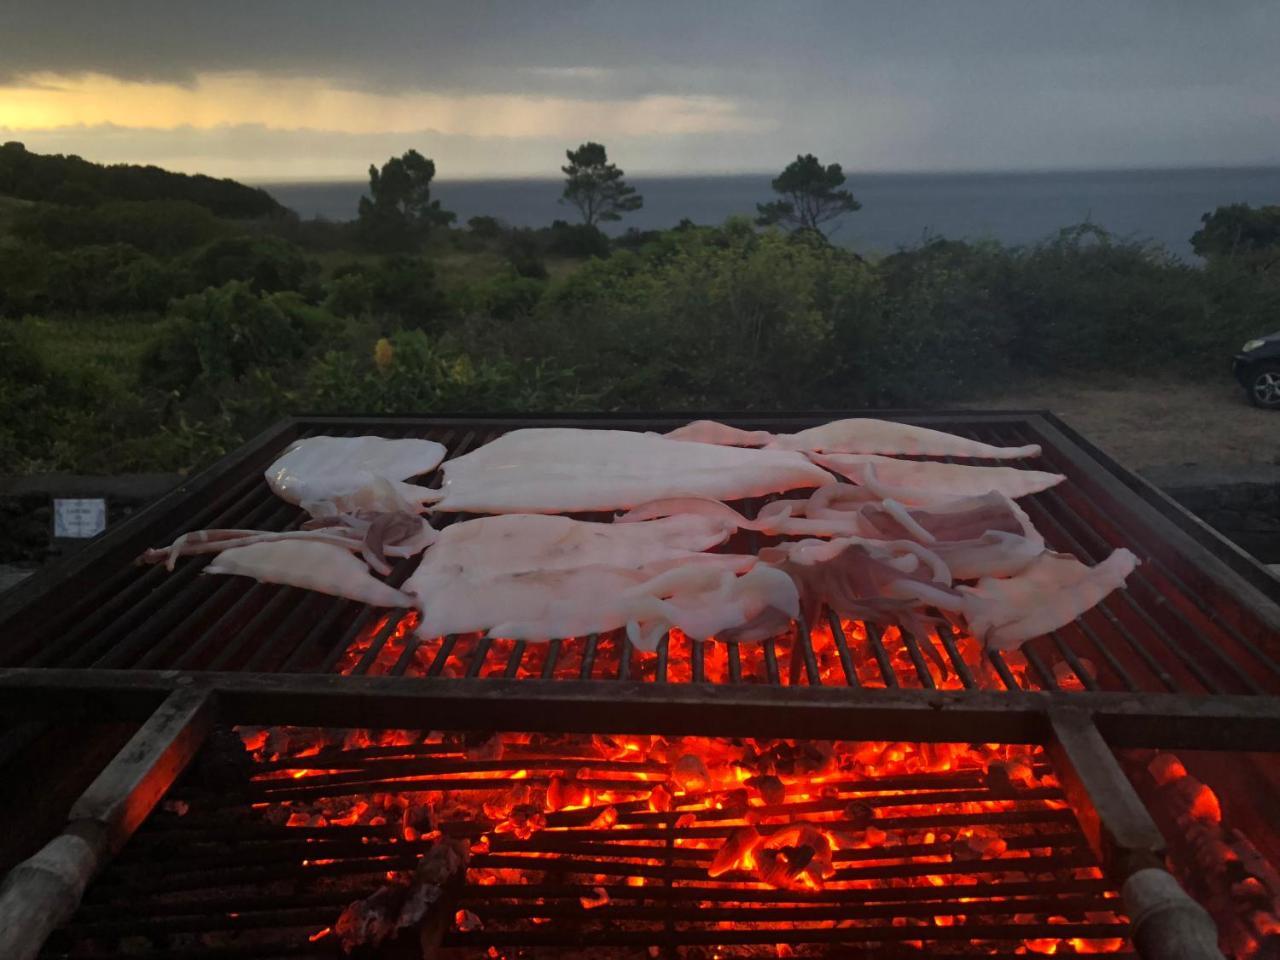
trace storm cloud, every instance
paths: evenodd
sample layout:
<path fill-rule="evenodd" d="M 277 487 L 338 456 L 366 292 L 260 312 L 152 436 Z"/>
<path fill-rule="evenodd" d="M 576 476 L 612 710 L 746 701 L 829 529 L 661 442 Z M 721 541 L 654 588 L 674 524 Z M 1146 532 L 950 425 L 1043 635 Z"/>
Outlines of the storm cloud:
<path fill-rule="evenodd" d="M 30 148 L 255 177 L 360 176 L 368 161 L 413 146 L 435 157 L 444 176 L 554 175 L 564 147 L 594 136 L 635 173 L 773 170 L 798 151 L 811 151 L 862 170 L 1026 169 L 1280 162 L 1280 4 L 1272 2 L 975 2 L 971 3 L 727 2 L 421 2 L 116 0 L 112 3 L 10 0 L 0 7 L 0 138 L 24 140 Z"/>

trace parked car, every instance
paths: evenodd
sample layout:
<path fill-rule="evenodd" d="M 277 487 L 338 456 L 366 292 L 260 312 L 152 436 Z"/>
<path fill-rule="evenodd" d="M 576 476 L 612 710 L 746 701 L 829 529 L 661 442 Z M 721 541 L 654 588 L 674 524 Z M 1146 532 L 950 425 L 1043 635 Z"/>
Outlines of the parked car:
<path fill-rule="evenodd" d="M 1262 408 L 1280 410 L 1280 331 L 1267 336 L 1249 340 L 1233 358 L 1232 373 L 1245 389 L 1251 403 Z"/>

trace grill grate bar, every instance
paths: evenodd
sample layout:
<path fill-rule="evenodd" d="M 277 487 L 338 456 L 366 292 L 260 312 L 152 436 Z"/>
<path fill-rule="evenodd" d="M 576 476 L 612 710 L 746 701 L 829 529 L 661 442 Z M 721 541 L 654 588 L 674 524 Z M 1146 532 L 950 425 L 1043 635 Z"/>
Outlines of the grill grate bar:
<path fill-rule="evenodd" d="M 1142 564 L 1130 579 L 1153 599 L 1153 607 L 1177 619 L 1181 627 L 1213 656 L 1238 680 L 1255 693 L 1264 692 L 1234 658 L 1228 655 L 1223 646 L 1194 625 L 1175 603 L 1165 602 L 1162 587 L 1150 581 L 1151 572 L 1168 581 L 1173 595 L 1185 598 L 1208 620 L 1225 633 L 1275 676 L 1280 677 L 1280 665 L 1223 618 L 1214 605 L 1205 601 L 1180 578 L 1156 551 L 1145 550 Z M 1094 526 L 1084 522 L 1084 518 L 1091 514 L 1105 519 L 1107 528 L 1114 526 L 1114 522 L 1085 484 L 1072 484 L 1046 491 L 1050 501 L 1060 505 L 1068 515 L 1079 519 L 1086 534 L 1108 551 L 1112 545 Z M 1198 663 L 1168 633 L 1161 631 L 1159 635 L 1180 659 L 1196 672 L 1192 665 Z M 1042 453 L 1043 460 L 1058 470 L 1065 469 L 1055 452 L 1046 448 Z M 1151 616 L 1130 597 L 1126 591 L 1121 591 L 1134 611 L 1149 622 Z M 1075 509 L 1067 504 L 1068 497 L 1086 507 L 1085 511 Z M 1011 433 L 1018 438 L 1026 437 L 1020 429 L 1011 427 Z M 1127 530 L 1122 539 L 1132 538 L 1133 533 Z M 1215 688 L 1206 684 L 1207 689 L 1216 692 Z"/>
<path fill-rule="evenodd" d="M 781 685 L 775 638 L 769 637 L 761 642 L 767 679 L 770 684 L 776 686 Z"/>
<path fill-rule="evenodd" d="M 1001 681 L 1007 690 L 1014 691 L 1021 689 L 1015 677 L 1008 666 L 1001 652 L 997 650 L 988 649 L 985 655 L 994 667 Z"/>
<path fill-rule="evenodd" d="M 862 621 L 868 640 L 881 673 L 886 688 L 897 688 L 899 684 L 897 676 L 883 643 L 879 628 L 869 621 Z"/>
<path fill-rule="evenodd" d="M 1039 654 L 1028 644 L 1022 651 L 1028 662 L 1039 676 L 1041 685 L 1047 690 L 1059 690 L 1059 685 L 1051 671 L 1047 668 Z"/>
<path fill-rule="evenodd" d="M 825 608 L 828 622 L 847 685 L 854 688 L 862 688 L 854 665 L 848 641 L 839 615 L 829 608 Z"/>
<path fill-rule="evenodd" d="M 480 637 L 473 650 L 466 674 L 468 678 L 477 678 L 486 659 L 493 640 L 486 634 Z"/>
<path fill-rule="evenodd" d="M 978 686 L 969 667 L 957 647 L 954 634 L 950 630 L 948 621 L 939 626 L 936 632 L 964 688 L 970 690 L 974 689 Z M 937 611 L 933 609 L 932 613 L 943 619 Z"/>
<path fill-rule="evenodd" d="M 1171 692 L 1182 692 L 1182 689 L 1140 641 L 1120 623 L 1110 608 L 1111 601 L 1108 597 L 1095 607 L 1119 636 L 1139 657 L 1156 678 Z M 1038 501 L 1038 497 L 1029 497 L 1022 500 L 1027 512 L 1038 529 L 1043 529 L 1047 520 L 1064 542 L 1069 551 L 1079 556 L 1089 556 L 1078 539 L 1070 533 L 1064 525 Z M 1088 623 L 1086 617 L 1076 619 L 1077 624 L 1129 690 L 1136 691 L 1140 687 L 1111 650 L 1111 645 L 1102 639 Z"/>
<path fill-rule="evenodd" d="M 590 679 L 592 672 L 599 642 L 599 635 L 594 633 L 589 635 L 586 639 L 583 651 L 581 668 L 579 672 L 579 678 L 585 680 Z"/>
<path fill-rule="evenodd" d="M 559 655 L 561 647 L 561 640 L 557 638 L 552 640 L 544 646 L 547 651 L 547 655 L 541 673 L 541 678 L 545 680 L 553 678 L 555 668 Z"/>
<path fill-rule="evenodd" d="M 301 600 L 304 592 L 291 587 L 278 587 L 271 598 L 255 615 L 243 629 L 237 630 L 231 638 L 223 634 L 224 645 L 207 667 L 212 670 L 223 670 L 231 663 L 244 646 L 260 635 L 259 631 L 261 626 L 271 622 L 278 613 L 290 609 L 296 610 L 297 601 Z M 265 649 L 266 644 L 260 644 L 259 650 Z M 281 634 L 275 633 L 277 640 Z"/>
<path fill-rule="evenodd" d="M 922 685 L 925 689 L 936 689 L 936 684 L 925 661 L 919 644 L 911 632 L 903 626 L 898 631 Z"/>
<path fill-rule="evenodd" d="M 351 672 L 357 675 L 362 675 L 366 674 L 399 626 L 403 619 L 408 615 L 409 611 L 403 608 L 391 610 L 387 615 L 384 624 L 377 632 L 364 653 Z"/>
<path fill-rule="evenodd" d="M 457 642 L 457 635 L 451 634 L 445 636 L 426 672 L 427 677 L 440 677 L 447 662 Z"/>
<path fill-rule="evenodd" d="M 692 681 L 698 683 L 705 682 L 705 641 L 700 639 L 693 639 L 692 644 L 691 673 Z"/>
<path fill-rule="evenodd" d="M 504 672 L 504 676 L 509 679 L 516 676 L 520 666 L 526 647 L 526 640 L 520 639 L 515 641 Z"/>

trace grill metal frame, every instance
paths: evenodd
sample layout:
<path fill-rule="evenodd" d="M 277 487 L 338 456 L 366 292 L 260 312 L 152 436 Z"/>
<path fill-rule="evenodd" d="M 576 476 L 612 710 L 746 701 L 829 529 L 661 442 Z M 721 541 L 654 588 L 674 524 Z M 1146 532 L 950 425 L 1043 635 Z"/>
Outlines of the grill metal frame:
<path fill-rule="evenodd" d="M 304 417 L 284 420 L 76 555 L 39 573 L 0 603 L 0 714 L 23 719 L 68 715 L 144 719 L 174 690 L 196 687 L 216 693 L 224 708 L 246 722 L 327 725 L 404 726 L 482 719 L 497 703 L 550 729 L 839 737 L 855 723 L 864 736 L 1045 741 L 1052 711 L 1085 709 L 1115 745 L 1268 750 L 1280 743 L 1280 584 L 1263 567 L 1045 412 L 887 413 L 897 419 L 1004 443 L 1041 443 L 1045 454 L 1035 463 L 1068 474 L 1067 484 L 1021 501 L 1053 546 L 1096 560 L 1114 546 L 1131 545 L 1144 561 L 1123 590 L 1064 630 L 1027 646 L 1028 690 L 997 652 L 983 664 L 963 659 L 946 636 L 946 654 L 964 689 L 938 690 L 914 637 L 904 636 L 896 653 L 909 666 L 904 680 L 872 623 L 866 648 L 879 668 L 875 687 L 859 680 L 845 635 L 832 624 L 843 675 L 821 686 L 807 629 L 798 631 L 788 658 L 764 644 L 765 683 L 743 683 L 739 651 L 730 644 L 727 682 L 708 683 L 702 642 L 684 653 L 689 682 L 676 682 L 664 642 L 650 680 L 637 677 L 630 654 L 594 637 L 551 643 L 539 677 L 515 679 L 515 663 L 543 654 L 532 644 L 517 643 L 502 676 L 481 677 L 480 666 L 496 655 L 488 642 L 445 638 L 432 652 L 422 677 L 402 676 L 415 650 L 408 643 L 387 676 L 335 677 L 330 671 L 355 639 L 375 623 L 376 613 L 353 603 L 233 578 L 197 578 L 202 559 L 186 560 L 174 574 L 130 565 L 140 551 L 209 524 L 285 528 L 301 523 L 302 513 L 272 497 L 260 473 L 293 438 L 324 432 L 432 436 L 457 455 L 509 429 L 535 424 L 661 430 L 685 421 L 679 415 L 642 416 L 386 418 Z M 1109 683 L 1062 691 L 1046 662 L 1051 655 L 1074 667 L 1087 655 Z M 723 417 L 747 428 L 791 430 L 866 410 L 820 416 Z M 367 672 L 393 632 L 399 610 L 376 635 L 354 672 Z M 461 656 L 469 665 L 461 678 L 440 676 L 447 660 Z M 580 667 L 572 680 L 558 667 L 572 653 Z M 392 581 L 407 577 L 416 560 L 397 563 Z M 609 655 L 610 679 L 596 679 Z M 997 679 L 983 687 L 978 668 Z"/>
<path fill-rule="evenodd" d="M 667 677 L 669 650 L 660 650 L 653 679 L 631 676 L 624 656 L 613 679 L 588 679 L 602 645 L 587 637 L 579 679 L 556 678 L 554 656 L 537 677 L 440 676 L 457 640 L 446 637 L 422 676 L 346 676 L 330 672 L 373 615 L 291 589 L 225 581 L 188 590 L 199 562 L 171 574 L 127 566 L 138 553 L 193 528 L 233 525 L 284 528 L 302 516 L 267 493 L 260 473 L 291 440 L 311 432 L 385 432 L 441 438 L 455 455 L 504 430 L 539 424 L 663 430 L 688 417 L 300 418 L 283 421 L 70 559 L 37 574 L 0 604 L 0 718 L 142 719 L 146 722 L 75 804 L 65 832 L 11 873 L 0 896 L 0 919 L 15 917 L 12 956 L 33 957 L 53 927 L 71 916 L 90 878 L 120 849 L 186 766 L 215 722 L 333 726 L 639 733 L 880 740 L 1021 742 L 1045 745 L 1088 840 L 1112 881 L 1122 884 L 1137 948 L 1145 957 L 1166 956 L 1160 945 L 1182 944 L 1185 958 L 1217 957 L 1211 920 L 1184 894 L 1166 895 L 1162 836 L 1111 752 L 1113 746 L 1280 750 L 1280 584 L 1255 562 L 1045 412 L 874 414 L 1005 443 L 1041 442 L 1046 467 L 1068 473 L 1068 484 L 1024 501 L 1052 544 L 1094 559 L 1109 547 L 1131 545 L 1145 561 L 1127 591 L 1075 624 L 1076 634 L 1047 638 L 1074 668 L 1080 648 L 1106 660 L 1121 689 L 1061 690 L 1043 661 L 1027 660 L 1049 689 L 1024 689 L 999 655 L 989 664 L 1005 689 L 980 689 L 970 664 L 946 649 L 965 689 L 935 690 L 915 644 L 903 641 L 920 686 L 898 683 L 879 635 L 869 629 L 868 650 L 884 671 L 881 689 L 861 684 L 848 672 L 849 650 L 839 650 L 848 686 L 819 685 L 806 629 L 786 684 L 772 643 L 764 647 L 768 683 L 747 684 L 730 656 L 730 682 L 707 682 L 696 645 L 689 681 Z M 241 649 L 272 618 L 288 615 L 309 624 L 301 645 L 278 659 L 278 673 L 260 669 L 276 655 Z M 853 412 L 799 417 L 719 416 L 742 427 L 794 430 Z M 168 664 L 176 624 L 199 612 L 210 618 L 197 642 Z M 80 858 L 76 870 L 50 869 L 50 857 L 72 846 Z M 328 636 L 321 658 L 298 654 Z M 385 646 L 394 630 L 389 624 L 372 641 Z M 411 561 L 397 565 L 392 578 L 408 576 Z"/>

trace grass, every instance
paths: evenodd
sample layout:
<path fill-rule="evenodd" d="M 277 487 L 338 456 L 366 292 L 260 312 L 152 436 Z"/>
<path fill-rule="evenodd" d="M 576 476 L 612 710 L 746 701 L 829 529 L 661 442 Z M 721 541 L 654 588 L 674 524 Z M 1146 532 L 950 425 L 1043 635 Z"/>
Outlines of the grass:
<path fill-rule="evenodd" d="M 74 317 L 32 318 L 26 321 L 44 358 L 53 368 L 72 375 L 88 372 L 99 374 L 125 385 L 136 383 L 141 360 L 162 322 L 162 318 L 112 317 L 108 316 Z"/>

